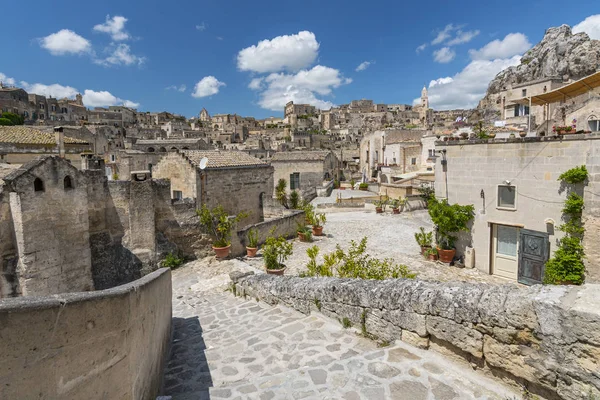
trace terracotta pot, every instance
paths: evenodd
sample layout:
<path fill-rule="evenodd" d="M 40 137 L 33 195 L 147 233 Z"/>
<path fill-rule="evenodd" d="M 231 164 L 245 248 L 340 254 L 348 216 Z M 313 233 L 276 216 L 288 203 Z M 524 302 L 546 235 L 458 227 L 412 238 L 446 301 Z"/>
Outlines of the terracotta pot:
<path fill-rule="evenodd" d="M 313 235 L 316 236 L 322 236 L 323 234 L 323 226 L 319 226 L 317 227 L 313 226 L 312 229 Z"/>
<path fill-rule="evenodd" d="M 435 254 L 429 254 L 427 258 L 430 261 L 436 261 L 438 260 L 438 256 Z"/>
<path fill-rule="evenodd" d="M 280 276 L 284 275 L 284 272 L 286 269 L 285 265 L 283 268 L 279 269 L 266 269 L 267 274 L 276 275 Z"/>
<path fill-rule="evenodd" d="M 297 232 L 299 240 L 303 242 L 308 242 L 308 241 L 305 234 L 301 232 Z"/>
<path fill-rule="evenodd" d="M 368 189 L 368 187 L 366 188 L 359 187 L 359 190 L 363 191 L 367 191 Z"/>
<path fill-rule="evenodd" d="M 255 257 L 257 253 L 258 249 L 259 248 L 256 248 L 246 247 L 247 253 L 247 257 Z"/>
<path fill-rule="evenodd" d="M 437 250 L 438 250 L 438 254 L 439 260 L 445 263 L 451 263 L 456 253 L 456 249 L 446 250 L 438 247 Z"/>
<path fill-rule="evenodd" d="M 400 209 L 398 208 L 393 208 L 392 210 L 393 214 L 400 214 Z"/>
<path fill-rule="evenodd" d="M 424 256 L 427 250 L 431 249 L 431 246 L 422 246 L 420 247 L 421 249 L 421 255 Z"/>
<path fill-rule="evenodd" d="M 380 207 L 376 207 L 376 213 L 383 213 L 383 209 Z"/>
<path fill-rule="evenodd" d="M 522 138 L 526 137 L 527 136 L 527 132 L 519 132 L 519 136 Z"/>
<path fill-rule="evenodd" d="M 340 186 L 339 190 L 344 190 L 347 188 Z"/>
<path fill-rule="evenodd" d="M 495 138 L 496 134 L 494 133 L 490 133 L 488 134 L 489 138 L 493 138 L 491 139 Z"/>
<path fill-rule="evenodd" d="M 217 258 L 226 258 L 229 254 L 231 245 L 229 245 L 225 247 L 212 247 L 215 253 Z"/>

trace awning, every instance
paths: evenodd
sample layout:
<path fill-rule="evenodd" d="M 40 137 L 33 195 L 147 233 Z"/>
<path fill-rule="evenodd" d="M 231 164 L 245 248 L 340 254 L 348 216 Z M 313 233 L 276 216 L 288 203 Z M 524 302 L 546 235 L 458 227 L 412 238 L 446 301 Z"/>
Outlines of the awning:
<path fill-rule="evenodd" d="M 600 86 L 600 71 L 572 83 L 546 93 L 534 96 L 531 96 L 531 104 L 536 105 L 542 105 L 551 103 L 555 103 L 568 100 L 586 93 L 595 88 Z M 516 99 L 511 102 L 515 103 L 529 105 L 530 100 L 529 96 L 524 98 Z"/>

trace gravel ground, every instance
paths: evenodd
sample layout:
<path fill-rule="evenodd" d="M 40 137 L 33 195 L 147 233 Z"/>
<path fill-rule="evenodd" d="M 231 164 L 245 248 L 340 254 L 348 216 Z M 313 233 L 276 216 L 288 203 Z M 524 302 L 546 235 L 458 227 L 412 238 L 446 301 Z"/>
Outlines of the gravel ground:
<path fill-rule="evenodd" d="M 323 254 L 335 250 L 337 243 L 344 249 L 348 248 L 351 240 L 360 241 L 365 235 L 368 239 L 367 251 L 370 255 L 380 258 L 392 258 L 397 264 L 406 264 L 412 271 L 417 273 L 419 279 L 443 281 L 463 281 L 497 283 L 503 284 L 508 282 L 483 273 L 476 269 L 469 269 L 452 267 L 442 263 L 426 261 L 420 254 L 420 249 L 414 239 L 414 233 L 418 231 L 421 226 L 428 230 L 432 230 L 432 224 L 426 211 L 422 210 L 393 215 L 389 213 L 381 214 L 376 214 L 372 206 L 368 205 L 359 211 L 337 210 L 331 212 L 327 211 L 327 221 L 324 227 L 324 237 L 314 237 L 313 243 L 304 243 L 294 239 L 294 254 L 286 263 L 287 267 L 286 275 L 297 275 L 306 268 L 308 260 L 306 249 L 314 245 L 319 246 L 321 262 Z M 259 250 L 258 258 L 244 259 L 254 269 L 258 270 L 263 268 L 263 261 Z"/>

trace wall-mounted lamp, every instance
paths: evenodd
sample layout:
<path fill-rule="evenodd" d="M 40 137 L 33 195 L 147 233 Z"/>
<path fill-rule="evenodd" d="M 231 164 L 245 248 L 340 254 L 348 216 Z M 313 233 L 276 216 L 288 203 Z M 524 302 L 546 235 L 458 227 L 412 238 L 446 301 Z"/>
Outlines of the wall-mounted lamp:
<path fill-rule="evenodd" d="M 510 185 L 511 181 L 509 180 L 505 180 L 504 183 L 506 185 Z"/>

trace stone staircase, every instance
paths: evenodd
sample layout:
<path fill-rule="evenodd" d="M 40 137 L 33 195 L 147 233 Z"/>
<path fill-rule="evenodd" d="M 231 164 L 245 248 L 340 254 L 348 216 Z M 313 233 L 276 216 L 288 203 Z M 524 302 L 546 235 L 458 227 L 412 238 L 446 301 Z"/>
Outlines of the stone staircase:
<path fill-rule="evenodd" d="M 344 329 L 341 324 L 316 313 L 308 316 L 282 306 L 272 307 L 251 298 L 235 297 L 231 292 L 217 291 L 204 292 L 195 290 L 202 285 L 202 281 L 190 280 L 188 274 L 182 275 L 178 283 L 178 275 L 174 274 L 173 318 L 174 332 L 171 354 L 165 371 L 163 395 L 174 400 L 227 399 L 401 399 L 420 400 L 443 399 L 518 399 L 513 391 L 473 371 L 467 366 L 450 362 L 435 352 L 416 349 L 403 343 L 397 343 L 382 347 L 363 337 L 354 328 Z"/>

